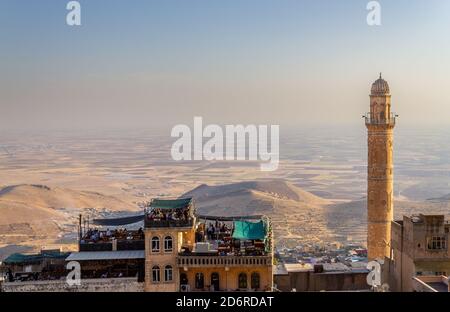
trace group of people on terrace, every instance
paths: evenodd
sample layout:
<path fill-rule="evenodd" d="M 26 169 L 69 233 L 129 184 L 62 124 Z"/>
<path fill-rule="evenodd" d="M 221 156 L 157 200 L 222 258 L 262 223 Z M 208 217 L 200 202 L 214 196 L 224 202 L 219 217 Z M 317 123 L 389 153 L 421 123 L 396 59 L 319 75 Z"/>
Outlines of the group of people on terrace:
<path fill-rule="evenodd" d="M 186 208 L 182 209 L 164 209 L 157 208 L 150 210 L 147 216 L 150 221 L 185 221 L 189 220 L 189 209 Z"/>
<path fill-rule="evenodd" d="M 110 229 L 104 230 L 100 230 L 96 228 L 94 229 L 88 229 L 84 235 L 81 242 L 93 242 L 95 243 L 105 241 L 111 241 L 112 239 L 123 240 L 129 240 L 144 239 L 144 232 L 142 228 L 136 231 L 127 230 L 126 228 L 121 228 L 115 229 L 111 231 Z"/>
<path fill-rule="evenodd" d="M 221 222 L 217 221 L 215 222 L 210 222 L 206 228 L 206 232 L 208 240 L 217 239 L 219 239 L 221 235 L 225 235 L 230 236 L 232 232 L 232 226 L 228 226 L 225 222 Z"/>
<path fill-rule="evenodd" d="M 233 222 L 209 221 L 210 222 L 201 223 L 196 232 L 196 242 L 209 242 L 214 250 L 216 250 L 218 255 L 223 256 L 231 255 L 240 256 L 258 256 L 265 255 L 265 242 L 262 240 L 249 239 L 245 240 L 237 239 L 233 238 L 233 233 L 234 229 Z"/>

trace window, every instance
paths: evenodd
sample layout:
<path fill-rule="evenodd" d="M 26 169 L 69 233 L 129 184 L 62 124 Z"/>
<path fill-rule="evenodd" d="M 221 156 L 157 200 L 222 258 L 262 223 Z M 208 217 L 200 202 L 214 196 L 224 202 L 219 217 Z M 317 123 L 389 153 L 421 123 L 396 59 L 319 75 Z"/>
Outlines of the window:
<path fill-rule="evenodd" d="M 160 241 L 159 237 L 153 237 L 151 243 L 152 246 L 151 247 L 152 252 L 159 252 L 160 250 Z"/>
<path fill-rule="evenodd" d="M 197 273 L 195 277 L 195 287 L 198 289 L 203 289 L 204 287 L 204 277 L 203 273 Z"/>
<path fill-rule="evenodd" d="M 165 252 L 171 252 L 173 247 L 173 240 L 171 236 L 166 236 L 164 242 L 164 248 Z"/>
<path fill-rule="evenodd" d="M 160 268 L 158 266 L 154 266 L 152 269 L 152 280 L 155 284 L 156 283 L 160 282 Z"/>
<path fill-rule="evenodd" d="M 173 279 L 173 271 L 172 266 L 168 265 L 165 268 L 165 280 L 166 282 L 174 280 Z"/>
<path fill-rule="evenodd" d="M 185 273 L 181 273 L 180 276 L 180 284 L 183 285 L 187 285 L 188 283 L 188 279 L 186 274 Z"/>
<path fill-rule="evenodd" d="M 438 236 L 434 236 L 428 239 L 428 249 L 433 250 L 439 250 L 446 249 L 446 238 L 444 237 Z"/>
<path fill-rule="evenodd" d="M 219 273 L 215 272 L 214 271 L 211 275 L 211 285 L 214 291 L 219 291 L 220 289 L 220 282 Z"/>
<path fill-rule="evenodd" d="M 259 289 L 260 287 L 260 274 L 256 272 L 253 272 L 251 276 L 251 288 L 254 289 Z"/>
<path fill-rule="evenodd" d="M 239 288 L 243 289 L 247 289 L 247 274 L 243 273 L 240 273 L 238 278 L 238 282 Z"/>

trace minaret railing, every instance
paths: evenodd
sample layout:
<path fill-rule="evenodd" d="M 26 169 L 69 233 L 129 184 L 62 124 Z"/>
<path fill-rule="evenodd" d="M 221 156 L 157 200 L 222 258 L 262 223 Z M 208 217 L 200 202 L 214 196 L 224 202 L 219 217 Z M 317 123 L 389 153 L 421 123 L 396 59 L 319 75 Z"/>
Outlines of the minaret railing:
<path fill-rule="evenodd" d="M 368 113 L 362 117 L 366 119 L 365 120 L 366 125 L 386 125 L 395 126 L 396 120 L 396 119 L 398 116 L 397 114 L 393 113 L 390 114 L 388 118 L 381 118 L 378 116 L 374 116 L 373 114 L 369 113 Z"/>

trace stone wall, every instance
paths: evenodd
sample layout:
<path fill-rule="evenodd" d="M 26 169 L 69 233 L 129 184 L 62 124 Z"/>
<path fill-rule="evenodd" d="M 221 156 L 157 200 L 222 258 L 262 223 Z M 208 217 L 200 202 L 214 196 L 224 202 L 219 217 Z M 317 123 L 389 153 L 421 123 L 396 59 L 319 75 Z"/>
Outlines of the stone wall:
<path fill-rule="evenodd" d="M 289 272 L 288 275 L 274 275 L 274 282 L 279 290 L 286 292 L 296 289 L 297 292 L 306 292 L 310 291 L 314 292 L 321 291 L 356 291 L 367 290 L 371 287 L 367 283 L 367 273 L 344 272 L 328 273 L 315 273 L 307 271 L 305 272 Z"/>
<path fill-rule="evenodd" d="M 136 278 L 112 278 L 110 279 L 84 279 L 80 286 L 69 286 L 65 280 L 51 281 L 34 281 L 5 283 L 1 284 L 1 291 L 6 292 L 144 292 L 144 283 L 139 283 Z"/>

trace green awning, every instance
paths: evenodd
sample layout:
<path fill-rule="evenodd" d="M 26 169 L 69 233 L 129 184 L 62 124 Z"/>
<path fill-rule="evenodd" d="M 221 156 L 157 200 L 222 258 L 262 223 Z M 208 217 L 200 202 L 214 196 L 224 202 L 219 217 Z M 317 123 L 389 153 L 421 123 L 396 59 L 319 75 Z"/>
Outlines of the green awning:
<path fill-rule="evenodd" d="M 266 236 L 266 229 L 265 225 L 263 221 L 256 222 L 242 221 L 234 221 L 234 231 L 232 236 L 234 239 L 251 240 L 264 240 Z"/>
<path fill-rule="evenodd" d="M 37 263 L 41 262 L 43 258 L 41 254 L 39 254 L 27 255 L 18 253 L 14 253 L 6 258 L 3 262 L 6 264 L 11 264 L 30 263 Z"/>
<path fill-rule="evenodd" d="M 181 209 L 186 207 L 189 206 L 192 201 L 192 198 L 185 198 L 181 199 L 168 200 L 158 199 L 154 199 L 150 204 L 150 208 L 155 209 Z"/>
<path fill-rule="evenodd" d="M 64 259 L 71 253 L 63 252 L 50 252 L 44 251 L 43 253 L 37 254 L 25 254 L 15 253 L 6 258 L 3 262 L 6 264 L 25 264 L 40 263 L 42 260 L 47 259 Z"/>

